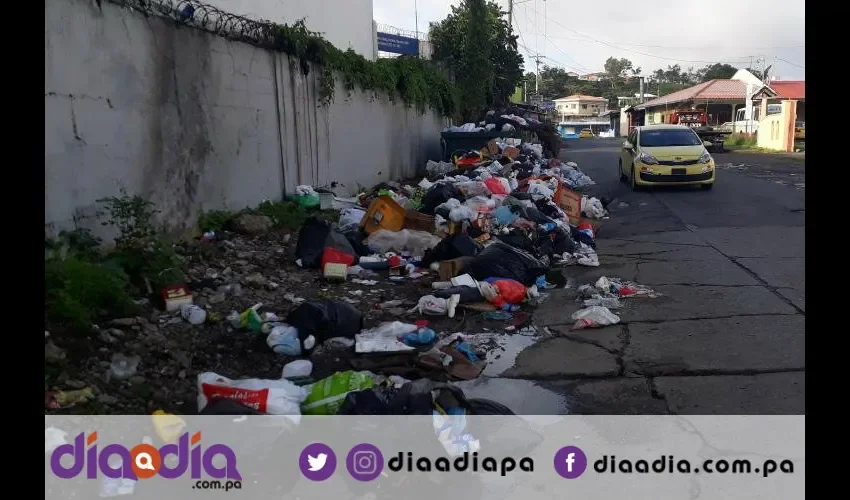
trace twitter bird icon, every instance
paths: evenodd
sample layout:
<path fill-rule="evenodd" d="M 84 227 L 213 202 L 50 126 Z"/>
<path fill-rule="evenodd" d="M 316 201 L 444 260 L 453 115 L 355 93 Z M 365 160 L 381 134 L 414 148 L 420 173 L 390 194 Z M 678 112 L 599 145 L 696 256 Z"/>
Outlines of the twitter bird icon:
<path fill-rule="evenodd" d="M 327 460 L 327 454 L 321 452 L 317 457 L 313 457 L 308 454 L 307 459 L 309 466 L 309 471 L 313 472 L 322 470 L 326 464 Z"/>
<path fill-rule="evenodd" d="M 301 453 L 299 459 L 299 467 L 303 475 L 307 478 L 314 481 L 323 481 L 329 478 L 335 471 L 337 460 L 333 450 L 328 446 L 322 443 L 312 443 L 304 448 Z"/>

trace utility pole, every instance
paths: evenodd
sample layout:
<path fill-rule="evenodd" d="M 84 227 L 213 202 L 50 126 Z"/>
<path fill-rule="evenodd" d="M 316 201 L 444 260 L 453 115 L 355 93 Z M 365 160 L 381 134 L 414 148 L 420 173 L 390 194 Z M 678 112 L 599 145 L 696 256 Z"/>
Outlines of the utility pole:
<path fill-rule="evenodd" d="M 539 96 L 539 91 L 540 69 L 539 71 L 540 63 L 540 58 L 539 54 L 535 56 L 536 66 L 536 71 L 535 90 L 535 94 Z"/>
<path fill-rule="evenodd" d="M 414 0 L 415 18 L 415 23 L 416 35 L 417 41 L 419 36 L 418 25 L 418 1 Z"/>
<path fill-rule="evenodd" d="M 512 26 L 512 18 L 513 10 L 514 0 L 509 0 L 508 16 L 509 20 L 509 26 L 513 27 Z"/>

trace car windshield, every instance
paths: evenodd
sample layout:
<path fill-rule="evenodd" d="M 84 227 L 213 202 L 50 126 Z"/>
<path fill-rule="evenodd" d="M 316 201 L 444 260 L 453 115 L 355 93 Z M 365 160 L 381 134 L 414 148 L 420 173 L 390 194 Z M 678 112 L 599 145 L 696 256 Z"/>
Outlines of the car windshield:
<path fill-rule="evenodd" d="M 694 132 L 689 130 L 673 129 L 667 129 L 665 130 L 642 130 L 640 134 L 640 145 L 646 147 L 692 146 L 700 145 L 702 142 Z"/>

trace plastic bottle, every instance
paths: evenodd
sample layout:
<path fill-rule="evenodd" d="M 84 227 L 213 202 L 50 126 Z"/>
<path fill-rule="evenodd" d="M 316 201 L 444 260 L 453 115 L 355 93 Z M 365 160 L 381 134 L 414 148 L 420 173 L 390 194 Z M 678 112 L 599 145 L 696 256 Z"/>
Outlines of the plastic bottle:
<path fill-rule="evenodd" d="M 421 328 L 415 332 L 403 336 L 402 341 L 407 345 L 413 347 L 422 347 L 429 346 L 435 343 L 438 339 L 436 332 L 428 328 Z"/>

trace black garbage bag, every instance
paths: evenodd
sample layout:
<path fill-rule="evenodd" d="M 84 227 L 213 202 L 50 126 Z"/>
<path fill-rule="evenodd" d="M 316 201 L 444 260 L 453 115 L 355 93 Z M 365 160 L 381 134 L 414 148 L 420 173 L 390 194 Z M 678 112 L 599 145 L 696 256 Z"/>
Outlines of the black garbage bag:
<path fill-rule="evenodd" d="M 465 196 L 457 187 L 452 184 L 444 183 L 440 183 L 431 187 L 423 197 L 420 212 L 430 215 L 434 215 L 436 207 L 444 203 L 453 198 L 462 202 L 466 200 Z"/>
<path fill-rule="evenodd" d="M 566 252 L 571 254 L 575 252 L 577 246 L 572 237 L 571 232 L 561 227 L 557 227 L 552 233 L 553 239 L 553 253 L 561 255 Z"/>
<path fill-rule="evenodd" d="M 470 265 L 468 273 L 477 280 L 482 280 L 492 277 L 498 277 L 512 279 L 520 282 L 527 286 L 534 285 L 538 277 L 544 275 L 547 271 L 547 266 L 542 262 L 529 253 L 498 240 L 484 249 Z"/>
<path fill-rule="evenodd" d="M 342 415 L 430 415 L 433 410 L 431 393 L 425 392 L 412 392 L 413 385 L 408 383 L 399 388 L 382 386 L 362 391 L 352 392 L 347 395 L 337 414 Z"/>
<path fill-rule="evenodd" d="M 537 201 L 536 200 L 535 204 L 538 210 L 543 214 L 548 217 L 555 219 L 562 217 L 558 207 L 553 203 L 549 200 L 545 199 L 541 199 Z"/>
<path fill-rule="evenodd" d="M 553 219 L 544 215 L 538 208 L 521 206 L 518 213 L 519 213 L 521 217 L 534 223 L 544 225 L 542 224 L 554 223 Z"/>
<path fill-rule="evenodd" d="M 574 241 L 586 244 L 595 250 L 596 248 L 596 244 L 593 238 L 589 235 L 581 231 L 576 227 L 571 226 L 571 236 Z"/>
<path fill-rule="evenodd" d="M 320 345 L 330 338 L 339 337 L 352 338 L 363 329 L 363 316 L 359 310 L 344 302 L 326 299 L 304 302 L 290 312 L 284 321 L 297 329 L 303 354 L 309 354 L 316 346 Z M 314 337 L 312 342 L 304 343 L 310 336 Z"/>
<path fill-rule="evenodd" d="M 363 242 L 368 235 L 360 228 L 351 230 L 344 233 L 345 236 L 357 256 L 367 256 L 372 254 L 371 250 Z"/>
<path fill-rule="evenodd" d="M 514 229 L 506 234 L 501 234 L 497 235 L 497 239 L 514 247 L 532 253 L 534 252 L 534 242 L 528 234 L 518 229 Z"/>
<path fill-rule="evenodd" d="M 473 257 L 479 254 L 483 249 L 482 245 L 467 235 L 462 233 L 457 233 L 444 239 L 433 248 L 425 252 L 421 265 L 424 267 L 428 267 L 434 262 L 454 259 L 460 257 Z"/>
<path fill-rule="evenodd" d="M 301 266 L 305 268 L 320 268 L 322 256 L 326 248 L 331 248 L 341 253 L 356 257 L 357 254 L 346 236 L 331 222 L 315 217 L 309 217 L 300 230 L 295 252 L 296 258 L 301 260 Z"/>

